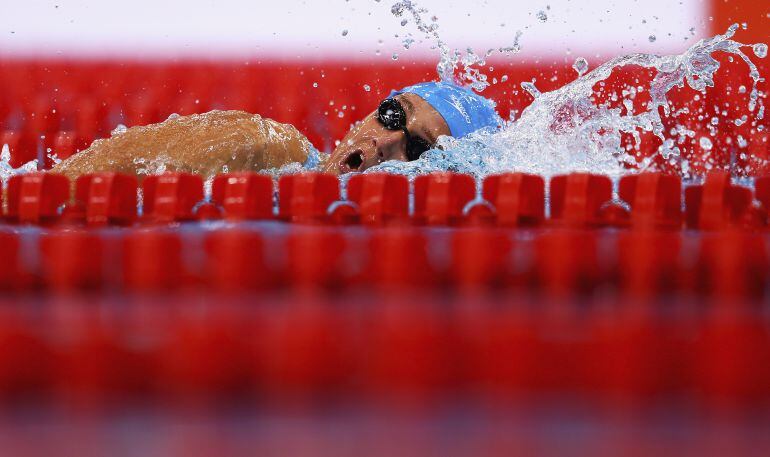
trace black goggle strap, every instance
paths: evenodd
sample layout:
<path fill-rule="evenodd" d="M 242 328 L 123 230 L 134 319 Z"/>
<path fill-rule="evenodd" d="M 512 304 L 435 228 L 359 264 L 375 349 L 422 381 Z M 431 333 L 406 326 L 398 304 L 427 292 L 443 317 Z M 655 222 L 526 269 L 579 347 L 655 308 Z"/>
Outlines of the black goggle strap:
<path fill-rule="evenodd" d="M 402 130 L 405 136 L 406 140 L 406 150 L 407 156 L 410 161 L 415 160 L 419 157 L 414 150 L 415 146 L 415 142 L 413 140 L 406 127 L 404 127 L 400 130 Z"/>

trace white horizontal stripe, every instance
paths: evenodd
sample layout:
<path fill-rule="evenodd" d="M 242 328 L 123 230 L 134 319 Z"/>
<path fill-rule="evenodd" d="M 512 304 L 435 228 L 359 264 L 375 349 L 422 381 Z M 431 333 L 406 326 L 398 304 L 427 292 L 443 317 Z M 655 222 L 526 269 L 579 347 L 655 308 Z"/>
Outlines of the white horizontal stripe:
<path fill-rule="evenodd" d="M 258 1 L 252 0 L 133 0 L 122 2 L 103 0 L 0 0 L 0 53 L 65 54 L 114 54 L 144 56 L 185 55 L 218 56 L 261 55 L 286 58 L 319 59 L 332 57 L 389 58 L 394 51 L 409 58 L 433 54 L 427 44 L 415 44 L 409 52 L 401 48 L 401 40 L 408 31 L 419 37 L 413 24 L 402 26 L 389 10 L 395 0 L 330 0 L 326 1 L 300 0 Z M 513 0 L 423 0 L 418 3 L 437 16 L 441 34 L 452 46 L 482 50 L 512 45 L 517 31 L 522 30 L 522 55 L 556 57 L 579 54 L 590 57 L 598 53 L 605 55 L 635 52 L 678 52 L 707 32 L 708 0 L 622 0 L 595 2 L 576 0 L 519 1 Z M 536 17 L 539 11 L 545 11 L 547 19 L 544 23 Z M 654 43 L 647 39 L 655 34 Z"/>

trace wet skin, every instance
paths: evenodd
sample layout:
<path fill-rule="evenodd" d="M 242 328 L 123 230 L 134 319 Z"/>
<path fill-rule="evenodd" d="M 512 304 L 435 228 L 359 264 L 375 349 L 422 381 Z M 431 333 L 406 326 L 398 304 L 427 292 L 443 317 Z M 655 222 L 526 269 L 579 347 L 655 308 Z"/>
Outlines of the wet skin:
<path fill-rule="evenodd" d="M 221 172 L 254 171 L 277 168 L 290 163 L 304 163 L 312 147 L 308 140 L 292 126 L 240 111 L 212 111 L 207 113 L 172 118 L 160 123 L 129 128 L 125 132 L 95 141 L 90 147 L 70 157 L 54 167 L 51 171 L 67 175 L 72 180 L 83 174 L 99 172 L 115 172 L 135 175 L 140 179 L 148 174 L 164 171 L 195 173 L 209 177 Z M 406 136 L 402 130 L 388 130 L 377 120 L 376 111 L 366 117 L 346 135 L 324 166 L 324 171 L 336 174 L 361 171 L 388 160 L 407 161 Z M 439 136 L 450 134 L 449 128 L 441 115 L 419 96 L 412 94 L 397 95 L 406 115 L 406 127 L 414 141 L 417 137 L 433 145 Z"/>
<path fill-rule="evenodd" d="M 358 123 L 343 139 L 334 151 L 325 166 L 325 171 L 335 173 L 360 172 L 386 161 L 391 160 L 408 161 L 406 150 L 406 135 L 401 131 L 387 129 L 378 121 L 375 110 Z M 400 101 L 407 116 L 407 128 L 411 136 L 421 138 L 434 145 L 440 135 L 450 135 L 450 130 L 442 116 L 429 104 L 416 94 L 399 94 L 395 98 Z"/>

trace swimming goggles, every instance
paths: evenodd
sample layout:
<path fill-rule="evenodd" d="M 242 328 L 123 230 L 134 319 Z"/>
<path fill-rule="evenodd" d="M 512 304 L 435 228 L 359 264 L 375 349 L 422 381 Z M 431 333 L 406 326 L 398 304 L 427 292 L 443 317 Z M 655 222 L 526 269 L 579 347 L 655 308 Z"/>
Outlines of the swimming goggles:
<path fill-rule="evenodd" d="M 421 154 L 433 147 L 429 142 L 422 138 L 411 135 L 406 127 L 407 121 L 407 115 L 401 103 L 396 98 L 387 98 L 380 103 L 377 112 L 377 119 L 387 130 L 399 130 L 404 132 L 406 139 L 406 151 L 407 159 L 411 161 L 419 158 Z"/>

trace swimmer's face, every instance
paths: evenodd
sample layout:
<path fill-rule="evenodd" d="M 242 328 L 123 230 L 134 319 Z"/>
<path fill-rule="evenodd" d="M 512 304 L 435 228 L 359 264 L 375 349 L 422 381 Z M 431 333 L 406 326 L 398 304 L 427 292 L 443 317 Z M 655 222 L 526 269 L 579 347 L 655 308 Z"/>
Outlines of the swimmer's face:
<path fill-rule="evenodd" d="M 388 130 L 378 119 L 377 110 L 367 116 L 346 135 L 332 154 L 325 167 L 325 171 L 332 173 L 360 172 L 385 161 L 391 160 L 408 161 L 410 156 L 407 151 L 407 138 L 402 130 Z M 406 115 L 406 127 L 413 142 L 424 142 L 433 146 L 440 135 L 450 135 L 450 130 L 442 116 L 429 104 L 418 95 L 407 93 L 393 97 L 400 103 Z"/>

